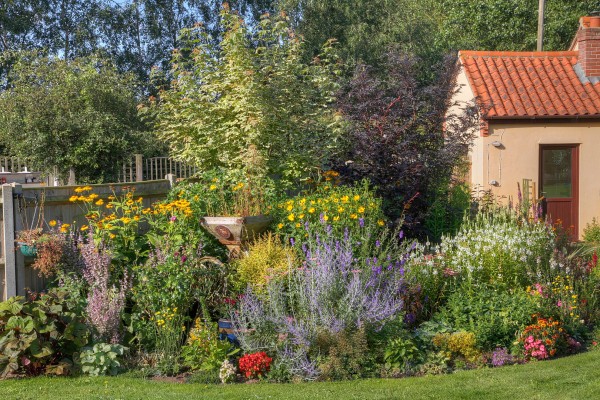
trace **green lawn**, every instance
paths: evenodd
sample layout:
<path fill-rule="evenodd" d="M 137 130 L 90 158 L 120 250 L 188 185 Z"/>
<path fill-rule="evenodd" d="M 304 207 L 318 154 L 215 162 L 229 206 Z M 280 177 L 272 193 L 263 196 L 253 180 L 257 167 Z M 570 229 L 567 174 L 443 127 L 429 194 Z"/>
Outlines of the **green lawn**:
<path fill-rule="evenodd" d="M 377 379 L 330 383 L 286 384 L 241 384 L 224 386 L 162 383 L 124 377 L 106 378 L 39 378 L 18 380 L 0 381 L 0 399 L 53 399 L 275 399 L 455 399 L 595 399 L 600 398 L 600 351 L 596 351 L 557 360 L 502 368 L 459 372 L 451 375 L 389 380 Z"/>

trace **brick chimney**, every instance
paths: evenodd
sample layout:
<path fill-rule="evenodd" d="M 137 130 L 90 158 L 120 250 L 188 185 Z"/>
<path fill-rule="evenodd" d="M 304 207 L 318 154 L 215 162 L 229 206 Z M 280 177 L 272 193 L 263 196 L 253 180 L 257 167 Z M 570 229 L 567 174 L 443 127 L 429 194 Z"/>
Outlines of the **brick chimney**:
<path fill-rule="evenodd" d="M 577 45 L 579 53 L 579 62 L 584 72 L 586 77 L 600 77 L 600 16 L 594 16 L 582 17 L 580 20 L 580 28 L 577 35 Z"/>

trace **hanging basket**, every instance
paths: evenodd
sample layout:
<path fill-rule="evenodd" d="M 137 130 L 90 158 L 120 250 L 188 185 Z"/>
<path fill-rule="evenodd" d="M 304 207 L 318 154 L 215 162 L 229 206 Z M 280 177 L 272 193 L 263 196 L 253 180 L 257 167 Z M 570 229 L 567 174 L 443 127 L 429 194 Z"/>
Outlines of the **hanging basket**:
<path fill-rule="evenodd" d="M 27 257 L 36 257 L 37 255 L 37 248 L 34 244 L 30 244 L 18 242 L 18 246 L 22 254 Z"/>

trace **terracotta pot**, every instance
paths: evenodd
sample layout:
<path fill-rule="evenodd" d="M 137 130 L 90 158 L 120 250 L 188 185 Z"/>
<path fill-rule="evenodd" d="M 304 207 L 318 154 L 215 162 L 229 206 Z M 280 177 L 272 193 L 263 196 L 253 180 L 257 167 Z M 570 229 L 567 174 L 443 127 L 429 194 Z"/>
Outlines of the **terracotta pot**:
<path fill-rule="evenodd" d="M 588 26 L 591 28 L 596 28 L 600 27 L 600 16 L 592 16 L 594 17 L 590 17 L 589 22 L 590 25 Z"/>
<path fill-rule="evenodd" d="M 214 217 L 204 217 L 200 219 L 201 225 L 206 229 L 218 240 L 230 250 L 230 256 L 233 257 L 237 256 L 243 247 L 249 242 L 265 231 L 266 231 L 272 221 L 272 217 L 264 216 L 232 217 L 224 217 L 216 216 Z"/>

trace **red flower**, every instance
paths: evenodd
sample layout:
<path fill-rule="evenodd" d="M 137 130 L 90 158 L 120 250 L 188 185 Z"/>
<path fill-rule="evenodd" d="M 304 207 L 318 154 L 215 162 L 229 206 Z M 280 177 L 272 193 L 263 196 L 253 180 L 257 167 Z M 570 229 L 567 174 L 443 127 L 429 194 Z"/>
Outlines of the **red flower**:
<path fill-rule="evenodd" d="M 239 369 L 242 373 L 248 379 L 262 377 L 265 373 L 269 371 L 272 360 L 265 352 L 256 352 L 258 353 L 247 354 L 239 359 Z"/>

